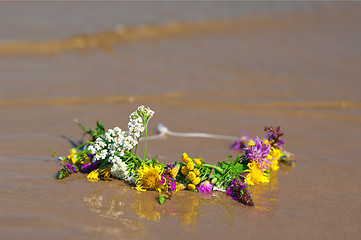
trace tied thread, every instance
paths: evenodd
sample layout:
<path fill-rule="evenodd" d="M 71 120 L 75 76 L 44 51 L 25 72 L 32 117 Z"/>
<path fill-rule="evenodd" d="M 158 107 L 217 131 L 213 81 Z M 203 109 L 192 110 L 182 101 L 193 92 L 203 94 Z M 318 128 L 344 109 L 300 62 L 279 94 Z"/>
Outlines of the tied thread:
<path fill-rule="evenodd" d="M 219 139 L 232 140 L 236 140 L 239 138 L 234 136 L 220 135 L 204 133 L 181 133 L 170 131 L 167 127 L 160 123 L 157 127 L 157 131 L 160 132 L 156 135 L 146 137 L 150 140 L 153 139 L 158 139 L 163 137 L 167 135 L 171 136 L 180 137 L 191 137 L 208 138 Z M 140 140 L 144 140 L 145 138 L 141 136 Z"/>

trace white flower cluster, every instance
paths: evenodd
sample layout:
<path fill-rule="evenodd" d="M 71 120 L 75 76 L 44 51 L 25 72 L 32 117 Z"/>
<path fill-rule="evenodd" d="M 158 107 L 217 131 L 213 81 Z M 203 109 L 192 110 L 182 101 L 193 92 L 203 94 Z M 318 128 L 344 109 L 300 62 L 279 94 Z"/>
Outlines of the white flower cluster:
<path fill-rule="evenodd" d="M 118 162 L 113 162 L 113 165 L 111 169 L 111 175 L 115 178 L 128 180 L 130 174 L 127 168 L 127 164 L 120 159 L 119 160 Z"/>
<path fill-rule="evenodd" d="M 145 108 L 144 106 L 140 106 L 137 110 L 130 115 L 130 121 L 128 124 L 129 131 L 122 131 L 118 126 L 113 129 L 108 129 L 105 133 L 104 138 L 98 137 L 93 145 L 89 145 L 88 149 L 91 153 L 95 155 L 93 158 L 93 162 L 108 159 L 109 163 L 113 163 L 111 170 L 112 176 L 120 179 L 124 179 L 128 181 L 132 181 L 131 175 L 127 169 L 127 164 L 123 162 L 121 158 L 125 153 L 126 151 L 130 151 L 138 144 L 138 140 L 145 130 L 144 121 L 148 121 L 155 113 L 149 108 Z"/>
<path fill-rule="evenodd" d="M 130 115 L 130 119 L 136 119 L 140 117 L 141 118 L 145 121 L 149 120 L 154 114 L 154 110 L 153 112 L 149 107 L 147 108 L 146 108 L 143 106 L 139 106 L 137 110 Z"/>

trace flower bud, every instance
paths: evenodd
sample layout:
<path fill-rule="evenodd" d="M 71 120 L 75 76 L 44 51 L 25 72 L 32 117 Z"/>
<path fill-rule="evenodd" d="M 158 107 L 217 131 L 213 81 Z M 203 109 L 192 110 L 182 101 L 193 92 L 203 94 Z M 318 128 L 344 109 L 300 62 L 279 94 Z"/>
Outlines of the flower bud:
<path fill-rule="evenodd" d="M 194 165 L 193 162 L 189 162 L 187 163 L 187 167 L 189 170 L 193 170 L 194 169 Z"/>
<path fill-rule="evenodd" d="M 184 165 L 181 169 L 182 174 L 187 175 L 189 172 L 188 168 L 185 166 Z"/>
<path fill-rule="evenodd" d="M 188 184 L 187 188 L 190 190 L 195 190 L 196 186 L 195 188 L 195 185 L 190 183 L 191 184 Z"/>
<path fill-rule="evenodd" d="M 196 165 L 200 166 L 202 163 L 201 159 L 197 157 L 198 158 L 193 159 L 193 161 Z"/>
<path fill-rule="evenodd" d="M 191 170 L 188 174 L 188 178 L 192 181 L 196 178 L 196 174 L 192 171 Z"/>
<path fill-rule="evenodd" d="M 195 185 L 196 185 L 200 183 L 201 179 L 198 177 L 197 177 L 191 182 Z"/>

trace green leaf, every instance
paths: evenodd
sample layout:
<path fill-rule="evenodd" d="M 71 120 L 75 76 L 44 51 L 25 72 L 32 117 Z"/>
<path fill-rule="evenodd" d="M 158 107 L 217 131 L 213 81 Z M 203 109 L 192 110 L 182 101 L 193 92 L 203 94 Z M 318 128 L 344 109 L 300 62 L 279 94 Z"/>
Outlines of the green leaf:
<path fill-rule="evenodd" d="M 243 165 L 239 163 L 238 163 L 233 167 L 233 171 L 234 175 L 237 175 L 243 172 L 244 170 Z"/>
<path fill-rule="evenodd" d="M 100 130 L 105 131 L 103 123 L 100 121 L 95 122 L 97 123 L 97 126 Z"/>

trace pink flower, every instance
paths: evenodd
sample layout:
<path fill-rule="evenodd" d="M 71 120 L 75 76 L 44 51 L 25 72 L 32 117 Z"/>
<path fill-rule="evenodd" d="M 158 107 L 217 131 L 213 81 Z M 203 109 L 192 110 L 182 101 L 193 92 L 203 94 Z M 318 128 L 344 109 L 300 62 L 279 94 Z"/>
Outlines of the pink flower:
<path fill-rule="evenodd" d="M 208 180 L 203 182 L 197 187 L 198 192 L 204 193 L 206 194 L 210 194 L 213 188 L 212 184 L 210 184 L 210 183 Z"/>

